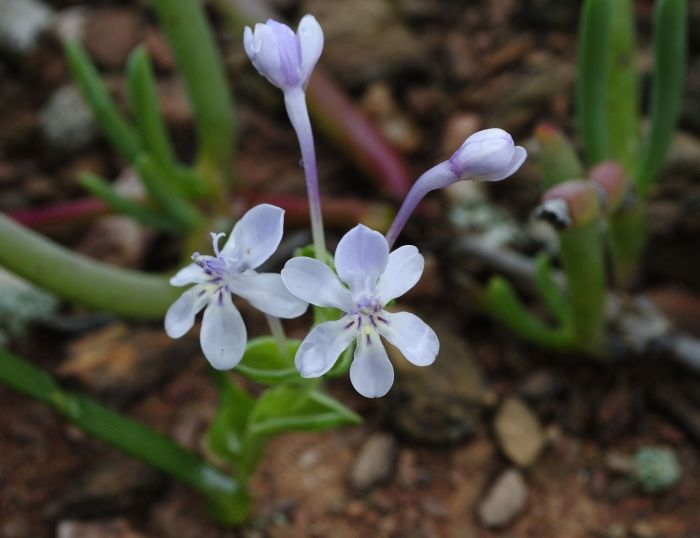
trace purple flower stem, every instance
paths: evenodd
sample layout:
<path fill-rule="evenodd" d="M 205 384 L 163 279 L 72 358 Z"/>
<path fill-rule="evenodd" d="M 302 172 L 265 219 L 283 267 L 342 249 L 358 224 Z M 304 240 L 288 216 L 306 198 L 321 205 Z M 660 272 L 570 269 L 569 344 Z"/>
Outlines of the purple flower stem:
<path fill-rule="evenodd" d="M 449 161 L 445 161 L 430 169 L 420 176 L 414 184 L 405 198 L 385 237 L 390 247 L 391 248 L 411 215 L 422 199 L 430 192 L 436 189 L 445 187 L 453 183 L 459 179 L 453 170 Z"/>
<path fill-rule="evenodd" d="M 294 88 L 284 92 L 286 109 L 292 125 L 296 132 L 300 146 L 308 196 L 311 222 L 311 229 L 316 259 L 324 261 L 326 252 L 319 186 L 313 134 L 307 108 L 304 90 L 300 88 Z"/>

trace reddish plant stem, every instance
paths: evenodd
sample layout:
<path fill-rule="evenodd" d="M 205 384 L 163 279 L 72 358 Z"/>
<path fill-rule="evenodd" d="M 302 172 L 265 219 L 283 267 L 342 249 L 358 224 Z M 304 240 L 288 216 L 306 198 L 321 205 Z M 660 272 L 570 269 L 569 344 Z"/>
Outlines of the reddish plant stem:
<path fill-rule="evenodd" d="M 109 208 L 102 200 L 95 198 L 84 198 L 60 203 L 40 208 L 9 212 L 8 217 L 31 229 L 47 231 L 57 226 L 68 225 L 87 220 L 110 212 Z M 324 219 L 329 227 L 340 229 L 346 229 L 360 222 L 380 231 L 387 230 L 393 216 L 393 209 L 385 203 L 368 201 L 357 198 L 330 198 L 324 197 L 322 201 Z M 308 199 L 302 195 L 274 195 L 243 193 L 237 198 L 246 209 L 260 203 L 269 203 L 285 209 L 287 223 L 293 226 L 304 226 L 309 224 Z M 423 215 L 436 216 L 435 206 L 430 208 L 434 211 L 422 211 Z"/>
<path fill-rule="evenodd" d="M 38 230 L 47 230 L 57 225 L 68 224 L 93 218 L 110 212 L 109 206 L 98 198 L 82 198 L 79 199 L 56 203 L 45 207 L 8 212 L 7 216 L 28 228 Z"/>
<path fill-rule="evenodd" d="M 322 197 L 322 210 L 325 227 L 344 230 L 354 226 L 359 222 L 380 231 L 387 230 L 393 216 L 393 211 L 387 204 L 355 198 L 332 198 Z M 309 225 L 309 207 L 307 198 L 302 195 L 289 195 L 241 194 L 239 200 L 243 201 L 247 208 L 260 203 L 268 203 L 279 207 L 285 210 L 285 224 L 292 227 L 299 227 Z"/>

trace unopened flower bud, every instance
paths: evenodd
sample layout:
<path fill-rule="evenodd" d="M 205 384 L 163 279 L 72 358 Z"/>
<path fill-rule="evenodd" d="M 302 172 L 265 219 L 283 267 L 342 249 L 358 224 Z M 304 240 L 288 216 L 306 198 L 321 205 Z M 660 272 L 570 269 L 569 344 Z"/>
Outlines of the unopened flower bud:
<path fill-rule="evenodd" d="M 496 181 L 504 179 L 517 171 L 526 159 L 527 153 L 523 147 L 515 146 L 512 137 L 506 131 L 496 128 L 492 128 L 477 132 L 470 136 L 452 156 L 449 160 L 450 166 L 455 175 L 460 179 L 468 179 L 484 181 Z"/>
<path fill-rule="evenodd" d="M 256 24 L 254 32 L 247 26 L 244 31 L 244 49 L 258 72 L 265 77 L 273 84 L 283 90 L 306 87 L 312 71 L 322 52 L 324 39 L 322 30 L 316 19 L 308 13 L 300 22 L 296 34 L 287 26 L 271 19 L 264 24 Z"/>
<path fill-rule="evenodd" d="M 392 246 L 412 212 L 427 193 L 440 188 L 444 188 L 460 180 L 499 181 L 515 173 L 527 158 L 527 152 L 523 147 L 515 146 L 512 137 L 505 131 L 496 127 L 477 132 L 468 137 L 462 145 L 449 159 L 438 164 L 420 176 L 407 195 L 399 211 L 386 235 L 387 241 Z"/>
<path fill-rule="evenodd" d="M 536 217 L 547 221 L 560 230 L 582 227 L 592 222 L 601 215 L 601 202 L 598 188 L 591 181 L 581 180 L 570 180 L 555 186 L 544 194 L 541 204 L 534 213 Z"/>

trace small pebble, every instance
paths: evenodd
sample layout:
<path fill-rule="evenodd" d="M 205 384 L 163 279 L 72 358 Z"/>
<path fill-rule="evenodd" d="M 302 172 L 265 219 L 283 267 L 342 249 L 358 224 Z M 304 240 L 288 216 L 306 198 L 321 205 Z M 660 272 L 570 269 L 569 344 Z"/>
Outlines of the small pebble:
<path fill-rule="evenodd" d="M 500 474 L 488 491 L 484 499 L 478 507 L 478 516 L 483 526 L 490 528 L 500 528 L 514 520 L 524 509 L 527 501 L 528 493 L 527 486 L 520 472 L 514 469 L 509 469 Z"/>
<path fill-rule="evenodd" d="M 129 54 L 139 41 L 141 30 L 141 23 L 137 10 L 118 8 L 101 8 L 91 12 L 85 27 L 85 46 L 93 60 L 105 67 L 115 69 L 123 67 Z"/>
<path fill-rule="evenodd" d="M 367 439 L 361 448 L 351 470 L 350 477 L 350 483 L 353 489 L 359 492 L 364 492 L 381 483 L 389 480 L 394 470 L 397 449 L 395 440 L 392 436 L 382 433 L 375 433 Z"/>
<path fill-rule="evenodd" d="M 51 8 L 39 0 L 0 0 L 0 50 L 13 54 L 26 54 L 34 48 L 40 36 L 50 26 L 53 13 Z"/>
<path fill-rule="evenodd" d="M 500 447 L 507 458 L 520 467 L 527 467 L 533 464 L 539 456 L 545 444 L 545 437 L 543 429 L 537 417 L 523 401 L 518 398 L 511 397 L 502 404 L 494 420 L 494 428 Z"/>
<path fill-rule="evenodd" d="M 91 143 L 96 135 L 96 129 L 92 114 L 77 88 L 72 85 L 65 85 L 56 90 L 42 108 L 40 112 L 40 128 L 43 136 L 51 148 L 57 151 L 68 152 L 79 150 Z"/>

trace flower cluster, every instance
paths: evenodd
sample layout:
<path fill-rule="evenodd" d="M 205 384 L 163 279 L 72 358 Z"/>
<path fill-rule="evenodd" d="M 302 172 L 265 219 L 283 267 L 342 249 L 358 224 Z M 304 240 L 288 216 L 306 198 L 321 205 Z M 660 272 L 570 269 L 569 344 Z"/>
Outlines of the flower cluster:
<path fill-rule="evenodd" d="M 165 320 L 166 331 L 173 339 L 182 336 L 193 326 L 196 314 L 205 307 L 200 337 L 205 358 L 217 369 L 233 368 L 240 362 L 246 346 L 246 328 L 232 300 L 234 294 L 246 300 L 257 309 L 275 318 L 294 318 L 304 313 L 309 304 L 340 310 L 340 319 L 320 323 L 304 338 L 295 356 L 295 364 L 302 378 L 322 377 L 333 367 L 341 353 L 354 343 L 355 348 L 349 377 L 356 390 L 367 398 L 384 396 L 393 384 L 394 372 L 382 339 L 392 344 L 413 364 L 423 366 L 432 365 L 439 351 L 439 341 L 434 331 L 413 313 L 387 311 L 386 304 L 409 291 L 420 279 L 425 264 L 416 247 L 407 245 L 390 252 L 391 247 L 415 207 L 427 193 L 460 180 L 498 181 L 513 174 L 524 163 L 527 153 L 502 129 L 489 129 L 475 133 L 446 161 L 430 169 L 419 178 L 407 196 L 386 236 L 360 224 L 344 235 L 337 246 L 334 259 L 335 271 L 322 261 L 325 250 L 313 137 L 306 107 L 304 91 L 323 48 L 323 33 L 314 16 L 305 15 L 295 33 L 287 26 L 271 20 L 244 30 L 244 47 L 257 71 L 284 92 L 287 111 L 300 143 L 308 191 L 315 251 L 318 259 L 297 256 L 286 263 L 280 274 L 260 273 L 255 271 L 278 247 L 283 233 L 283 209 L 264 204 L 250 209 L 235 226 L 225 246 L 219 250 L 220 234 L 212 234 L 214 256 L 193 254 L 193 263 L 176 274 L 170 281 L 175 286 L 193 285 L 170 307 Z"/>

